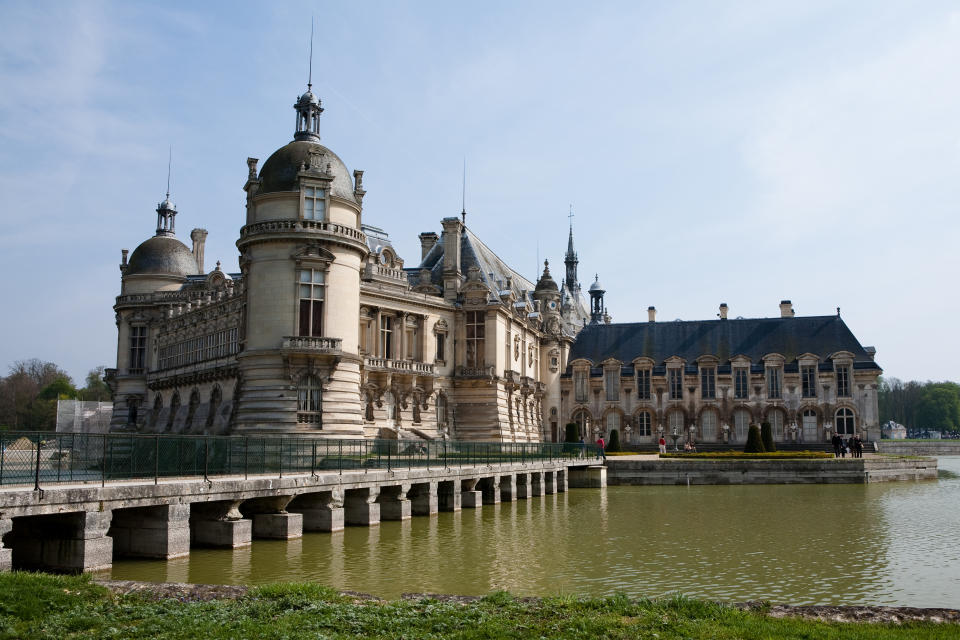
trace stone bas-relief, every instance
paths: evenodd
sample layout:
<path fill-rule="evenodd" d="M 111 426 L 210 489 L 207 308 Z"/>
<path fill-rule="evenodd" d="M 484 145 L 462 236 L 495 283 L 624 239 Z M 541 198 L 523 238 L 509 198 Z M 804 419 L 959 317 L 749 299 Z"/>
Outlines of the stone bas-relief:
<path fill-rule="evenodd" d="M 387 217 L 375 210 L 363 219 L 364 172 L 350 169 L 320 138 L 321 102 L 309 87 L 297 100 L 295 138 L 261 163 L 248 157 L 243 175 L 247 207 L 238 239 L 239 273 L 204 269 L 206 230 L 192 229 L 190 248 L 175 237 L 177 209 L 168 196 L 157 207 L 156 233 L 132 251 L 122 250 L 121 290 L 114 307 L 118 329 L 117 363 L 107 376 L 116 397 L 110 430 L 146 433 L 209 434 L 293 434 L 332 438 L 445 439 L 515 442 L 561 441 L 566 423 L 575 422 L 587 443 L 614 431 L 629 445 L 654 444 L 661 434 L 699 442 L 741 445 L 748 425 L 769 421 L 779 442 L 822 443 L 835 431 L 877 440 L 876 351 L 862 347 L 838 316 L 795 317 L 790 301 L 782 301 L 780 319 L 727 319 L 727 304 L 721 305 L 718 320 L 658 323 L 652 306 L 648 323 L 613 323 L 598 276 L 585 293 L 581 288 L 571 220 L 562 278 L 555 282 L 547 260 L 535 283 L 509 266 L 466 225 L 467 212 L 440 220 L 440 232 L 419 233 L 421 255 L 410 264 L 394 249 L 388 232 L 368 221 Z"/>

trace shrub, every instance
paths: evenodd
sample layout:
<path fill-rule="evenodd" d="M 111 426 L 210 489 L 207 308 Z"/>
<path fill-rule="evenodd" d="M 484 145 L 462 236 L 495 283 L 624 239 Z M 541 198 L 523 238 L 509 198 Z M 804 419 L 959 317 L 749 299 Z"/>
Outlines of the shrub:
<path fill-rule="evenodd" d="M 617 452 L 621 451 L 621 446 L 620 442 L 619 433 L 617 429 L 613 429 L 610 433 L 609 443 L 608 444 L 606 450 L 612 452 Z"/>
<path fill-rule="evenodd" d="M 565 442 L 572 443 L 579 442 L 578 431 L 578 427 L 576 423 L 570 422 L 565 425 Z"/>
<path fill-rule="evenodd" d="M 760 430 L 756 425 L 750 425 L 747 440 L 744 449 L 744 453 L 761 453 L 765 452 Z"/>
<path fill-rule="evenodd" d="M 761 437 L 764 449 L 767 452 L 775 452 L 776 450 L 772 434 L 772 428 L 769 422 L 763 422 L 761 426 Z"/>

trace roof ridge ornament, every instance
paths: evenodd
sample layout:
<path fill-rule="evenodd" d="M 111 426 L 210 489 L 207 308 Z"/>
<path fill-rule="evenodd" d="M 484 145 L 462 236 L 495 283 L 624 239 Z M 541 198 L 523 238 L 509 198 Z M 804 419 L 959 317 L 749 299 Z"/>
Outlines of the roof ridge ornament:
<path fill-rule="evenodd" d="M 170 200 L 170 189 L 172 162 L 172 144 L 168 150 L 168 165 L 167 188 L 164 202 L 159 203 L 156 210 L 157 214 L 157 221 L 156 236 L 175 236 L 175 217 L 177 213 L 176 207 Z"/>
<path fill-rule="evenodd" d="M 312 91 L 313 26 L 313 18 L 311 17 L 310 55 L 309 59 L 307 91 L 298 97 L 294 107 L 297 114 L 294 141 L 320 142 L 319 127 L 319 117 L 323 110 L 320 99 L 315 96 Z"/>

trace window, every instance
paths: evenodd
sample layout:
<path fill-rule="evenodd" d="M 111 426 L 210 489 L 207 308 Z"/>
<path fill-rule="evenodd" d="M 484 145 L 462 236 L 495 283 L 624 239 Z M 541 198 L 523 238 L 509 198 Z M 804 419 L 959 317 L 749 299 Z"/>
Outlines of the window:
<path fill-rule="evenodd" d="M 620 426 L 620 414 L 616 411 L 612 411 L 606 415 L 606 429 L 608 436 L 615 430 L 619 432 Z"/>
<path fill-rule="evenodd" d="M 801 374 L 802 397 L 808 398 L 812 398 L 816 397 L 816 367 L 807 365 L 800 368 Z"/>
<path fill-rule="evenodd" d="M 445 343 L 446 335 L 441 333 L 436 335 L 436 360 L 443 361 L 445 360 Z"/>
<path fill-rule="evenodd" d="M 673 368 L 668 370 L 668 374 L 669 396 L 671 400 L 678 400 L 682 399 L 682 371 L 678 368 Z"/>
<path fill-rule="evenodd" d="M 620 393 L 619 367 L 616 369 L 605 369 L 605 385 L 606 401 L 618 402 Z"/>
<path fill-rule="evenodd" d="M 748 385 L 748 371 L 742 367 L 734 371 L 734 398 L 739 399 L 747 399 L 749 394 Z"/>
<path fill-rule="evenodd" d="M 718 420 L 717 411 L 710 409 L 703 411 L 700 418 L 701 437 L 706 440 L 716 440 L 717 436 Z"/>
<path fill-rule="evenodd" d="M 145 366 L 146 354 L 146 326 L 132 326 L 130 329 L 130 373 L 142 373 Z"/>
<path fill-rule="evenodd" d="M 766 367 L 767 381 L 767 386 L 768 398 L 775 399 L 781 398 L 781 374 L 782 370 L 778 367 Z"/>
<path fill-rule="evenodd" d="M 849 366 L 845 365 L 841 365 L 836 367 L 837 387 L 837 395 L 840 397 L 848 397 L 851 395 L 850 384 L 850 373 Z"/>
<path fill-rule="evenodd" d="M 650 436 L 652 423 L 650 412 L 645 411 L 637 414 L 637 436 Z"/>
<path fill-rule="evenodd" d="M 466 314 L 466 367 L 473 368 L 480 368 L 484 367 L 485 360 L 484 356 L 485 344 L 485 327 L 486 311 L 468 311 Z"/>
<path fill-rule="evenodd" d="M 384 358 L 392 358 L 393 352 L 393 344 L 392 340 L 393 334 L 393 318 L 390 316 L 381 316 L 380 340 L 379 344 L 380 352 L 380 356 Z"/>
<path fill-rule="evenodd" d="M 304 192 L 303 217 L 306 220 L 316 220 L 321 221 L 325 220 L 325 193 L 323 189 L 312 187 L 305 187 Z"/>
<path fill-rule="evenodd" d="M 741 442 L 745 441 L 747 437 L 751 417 L 749 411 L 741 408 L 735 410 L 733 415 L 734 419 L 734 432 L 735 440 Z"/>
<path fill-rule="evenodd" d="M 637 371 L 637 380 L 638 398 L 642 400 L 651 400 L 651 369 L 642 369 Z"/>
<path fill-rule="evenodd" d="M 309 374 L 302 377 L 298 384 L 298 413 L 297 418 L 299 423 L 321 424 L 321 387 L 319 377 Z"/>
<path fill-rule="evenodd" d="M 586 410 L 580 409 L 573 414 L 571 421 L 577 424 L 578 428 L 578 437 L 585 438 L 589 430 L 590 420 L 589 415 Z"/>
<path fill-rule="evenodd" d="M 716 367 L 705 367 L 700 369 L 701 387 L 701 397 L 704 399 L 715 399 L 716 395 Z"/>
<path fill-rule="evenodd" d="M 836 431 L 837 433 L 843 435 L 853 435 L 855 432 L 855 423 L 853 411 L 847 408 L 841 408 L 835 413 Z"/>
<path fill-rule="evenodd" d="M 128 405 L 128 414 L 127 421 L 129 425 L 133 425 L 137 422 L 138 412 L 138 405 L 139 401 L 137 399 L 128 397 L 127 403 Z"/>
<path fill-rule="evenodd" d="M 784 436 L 784 423 L 785 421 L 783 412 L 779 410 L 772 410 L 768 416 L 768 421 L 771 426 L 772 433 L 774 440 L 783 440 Z"/>
<path fill-rule="evenodd" d="M 324 290 L 324 271 L 310 268 L 298 270 L 299 306 L 299 336 L 322 337 L 322 317 Z"/>
<path fill-rule="evenodd" d="M 575 401 L 579 403 L 587 402 L 588 398 L 587 387 L 587 371 L 582 370 L 578 370 L 574 372 Z"/>

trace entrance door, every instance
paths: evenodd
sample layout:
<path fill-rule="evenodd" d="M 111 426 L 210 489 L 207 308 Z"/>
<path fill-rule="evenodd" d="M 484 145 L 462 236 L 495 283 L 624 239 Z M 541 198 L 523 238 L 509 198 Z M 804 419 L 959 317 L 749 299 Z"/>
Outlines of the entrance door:
<path fill-rule="evenodd" d="M 802 438 L 803 442 L 814 442 L 818 441 L 817 417 L 815 412 L 812 410 L 805 410 L 802 415 Z"/>

